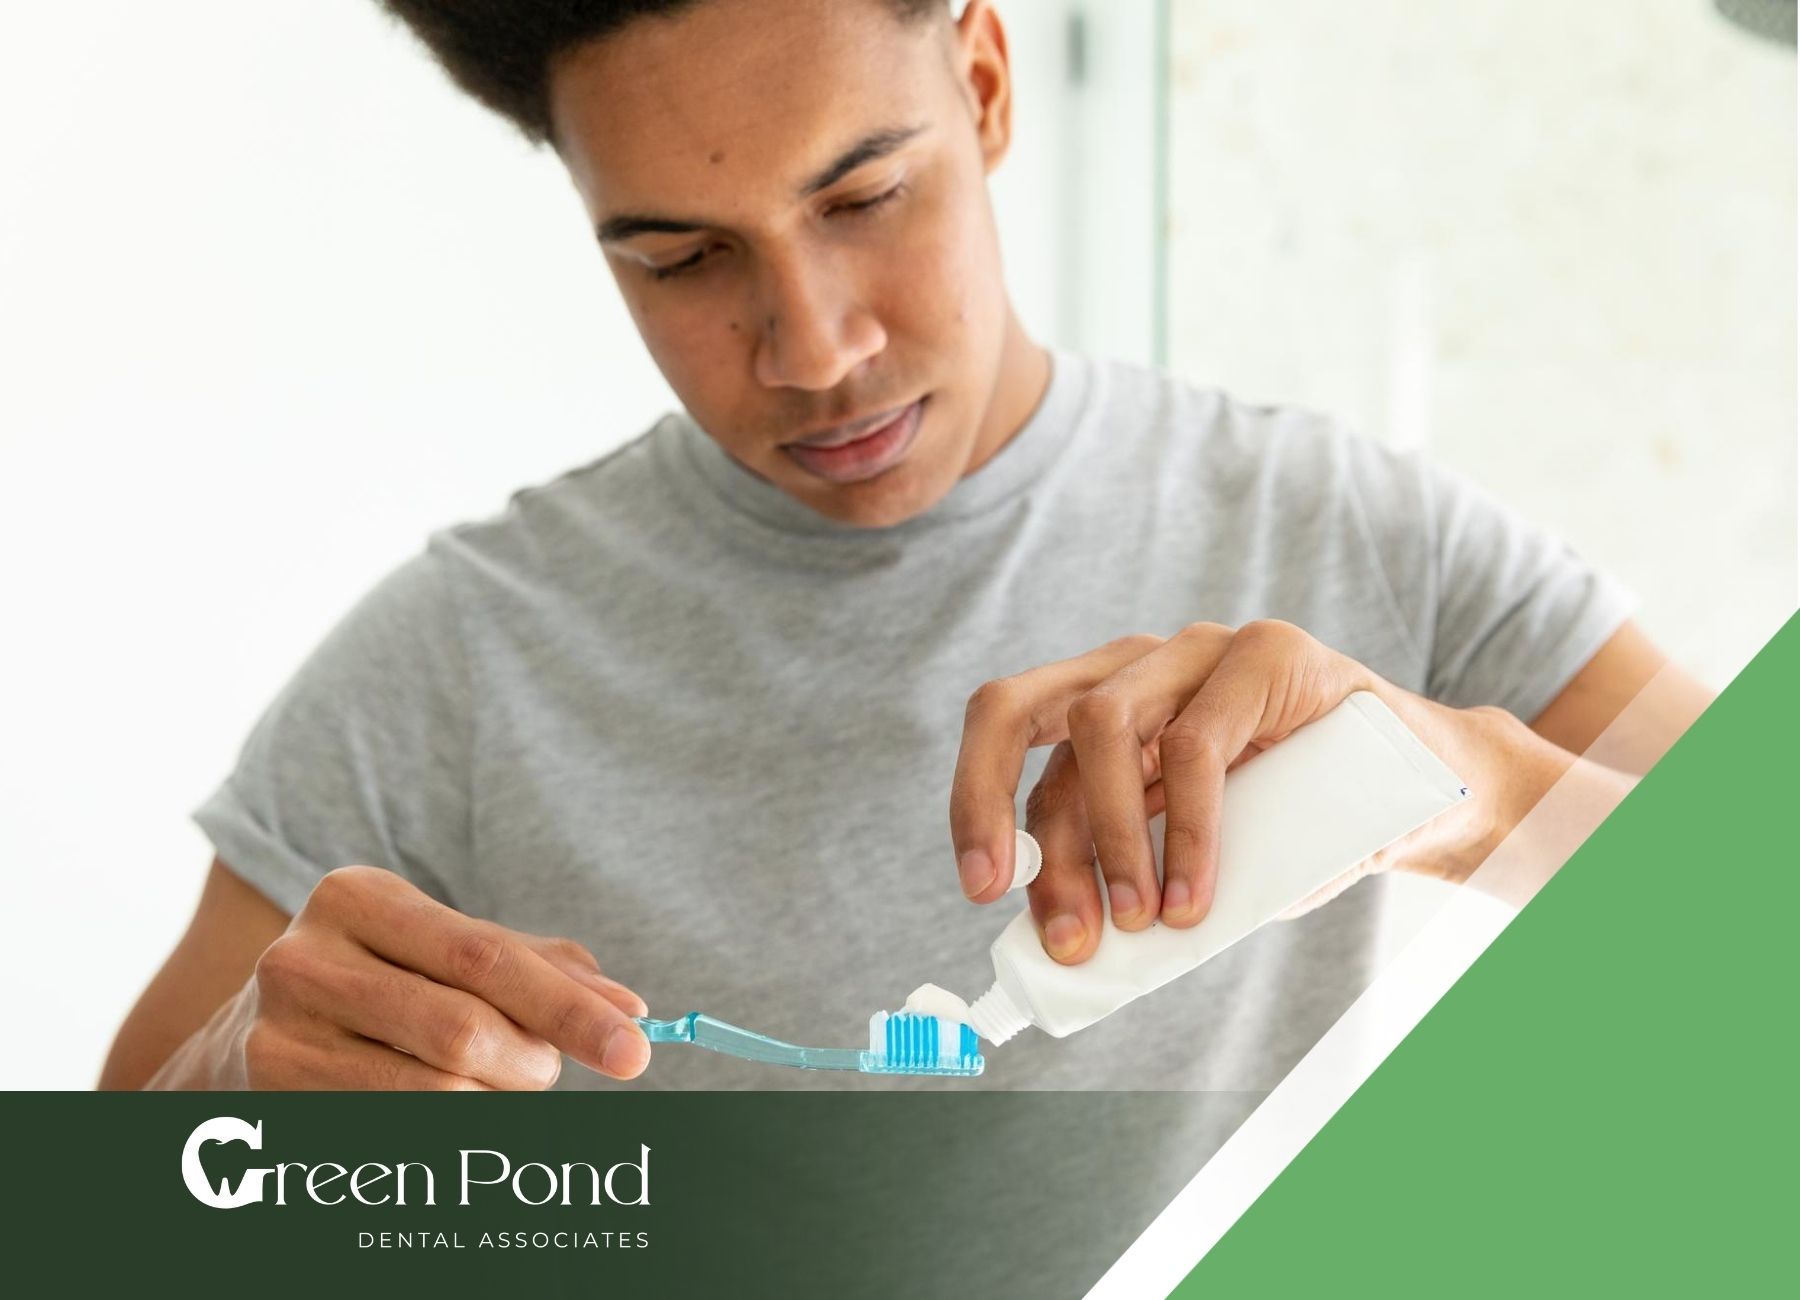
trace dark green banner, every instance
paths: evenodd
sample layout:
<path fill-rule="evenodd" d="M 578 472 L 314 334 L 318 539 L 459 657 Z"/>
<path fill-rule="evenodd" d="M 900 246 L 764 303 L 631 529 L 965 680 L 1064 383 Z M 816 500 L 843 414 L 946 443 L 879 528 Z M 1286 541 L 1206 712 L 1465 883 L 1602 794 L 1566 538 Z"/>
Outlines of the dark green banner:
<path fill-rule="evenodd" d="M 191 1295 L 541 1294 L 630 1295 L 1081 1296 L 1261 1098 L 1257 1094 L 921 1093 L 632 1093 L 609 1095 L 10 1094 L 7 1234 L 15 1264 L 72 1295 L 174 1288 Z M 1095 1142 L 1072 1164 L 1062 1134 L 1114 1135 L 1128 1152 L 1146 1131 L 1167 1133 L 1191 1158 L 1159 1175 L 1092 1164 Z"/>

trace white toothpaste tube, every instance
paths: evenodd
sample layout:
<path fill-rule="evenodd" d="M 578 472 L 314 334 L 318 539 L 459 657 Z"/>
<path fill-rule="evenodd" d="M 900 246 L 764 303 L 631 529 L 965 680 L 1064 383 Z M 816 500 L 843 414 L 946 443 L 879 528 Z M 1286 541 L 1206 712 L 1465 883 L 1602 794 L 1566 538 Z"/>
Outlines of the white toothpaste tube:
<path fill-rule="evenodd" d="M 1058 1038 L 1093 1024 L 1125 1004 L 1191 971 L 1370 856 L 1466 798 L 1468 789 L 1374 694 L 1358 691 L 1322 718 L 1306 726 L 1226 775 L 1221 819 L 1219 864 L 1212 907 L 1203 920 L 1188 929 L 1156 923 L 1141 931 L 1119 931 L 1107 916 L 1097 950 L 1085 963 L 1064 966 L 1047 956 L 1028 910 L 1014 917 L 991 947 L 996 983 L 960 1015 L 986 1041 L 999 1046 L 1031 1024 Z M 908 999 L 907 1009 L 954 1016 L 961 1000 L 929 984 Z M 1037 845 L 1022 832 L 1015 888 L 1030 882 Z M 1163 818 L 1150 823 L 1160 874 Z"/>

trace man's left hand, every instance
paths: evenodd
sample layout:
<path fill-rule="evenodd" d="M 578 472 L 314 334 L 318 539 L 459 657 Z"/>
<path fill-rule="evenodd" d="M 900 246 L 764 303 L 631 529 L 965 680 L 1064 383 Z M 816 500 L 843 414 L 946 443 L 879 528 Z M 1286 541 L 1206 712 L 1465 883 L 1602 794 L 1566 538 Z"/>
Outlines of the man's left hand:
<path fill-rule="evenodd" d="M 1466 877 L 1574 759 L 1501 708 L 1453 709 L 1408 692 L 1286 622 L 1256 621 L 1237 629 L 1197 622 L 1171 637 L 1127 636 L 1083 655 L 982 684 L 969 699 L 951 796 L 951 832 L 965 895 L 982 904 L 1000 898 L 1011 884 L 1015 798 L 1029 748 L 1054 745 L 1042 777 L 1027 798 L 1026 825 L 1044 849 L 1044 868 L 1028 893 L 1044 946 L 1055 960 L 1073 965 L 1089 957 L 1099 942 L 1103 911 L 1093 865 L 1098 858 L 1116 926 L 1139 931 L 1157 919 L 1176 928 L 1194 925 L 1209 911 L 1217 874 L 1219 816 L 1227 771 L 1331 710 L 1356 690 L 1371 690 L 1471 787 L 1471 798 L 1351 871 L 1305 902 L 1315 907 L 1372 870 L 1398 868 L 1458 881 Z M 1158 880 L 1148 820 L 1166 812 L 1162 881 Z"/>

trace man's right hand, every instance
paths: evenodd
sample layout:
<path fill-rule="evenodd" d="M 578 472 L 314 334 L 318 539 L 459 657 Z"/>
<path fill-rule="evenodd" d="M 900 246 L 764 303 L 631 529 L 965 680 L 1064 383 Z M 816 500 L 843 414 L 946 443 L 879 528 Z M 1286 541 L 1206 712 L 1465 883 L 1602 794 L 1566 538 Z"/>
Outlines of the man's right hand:
<path fill-rule="evenodd" d="M 354 865 L 333 871 L 321 880 L 286 930 L 264 950 L 250 979 L 180 1051 L 147 1086 L 257 1089 L 526 1090 L 546 1089 L 558 1079 L 564 1052 L 591 1069 L 620 1080 L 638 1076 L 649 1062 L 649 1043 L 631 1018 L 647 1012 L 638 995 L 602 974 L 592 953 L 572 940 L 521 933 L 444 907 L 395 873 Z"/>

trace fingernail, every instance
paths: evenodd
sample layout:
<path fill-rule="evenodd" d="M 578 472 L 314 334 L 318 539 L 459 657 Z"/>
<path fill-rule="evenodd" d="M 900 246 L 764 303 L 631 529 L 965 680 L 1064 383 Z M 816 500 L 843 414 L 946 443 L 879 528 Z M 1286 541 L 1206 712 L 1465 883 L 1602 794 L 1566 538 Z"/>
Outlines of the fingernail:
<path fill-rule="evenodd" d="M 988 887 L 995 877 L 995 866 L 988 854 L 983 849 L 975 848 L 966 851 L 959 857 L 958 868 L 963 891 L 971 899 Z"/>
<path fill-rule="evenodd" d="M 1085 940 L 1085 927 L 1078 917 L 1067 913 L 1054 916 L 1046 924 L 1044 934 L 1046 948 L 1054 958 L 1065 959 L 1072 956 L 1081 949 Z"/>
<path fill-rule="evenodd" d="M 618 1026 L 610 1031 L 603 1045 L 600 1057 L 602 1067 L 605 1072 L 616 1077 L 629 1078 L 641 1073 L 648 1060 L 649 1048 L 647 1040 L 634 1027 Z"/>
<path fill-rule="evenodd" d="M 1177 879 L 1164 884 L 1162 914 L 1175 919 L 1184 919 L 1191 910 L 1193 901 L 1191 888 L 1186 880 Z"/>
<path fill-rule="evenodd" d="M 1112 915 L 1115 921 L 1136 919 L 1142 905 L 1139 893 L 1131 884 L 1123 881 L 1109 883 L 1108 889 Z"/>

